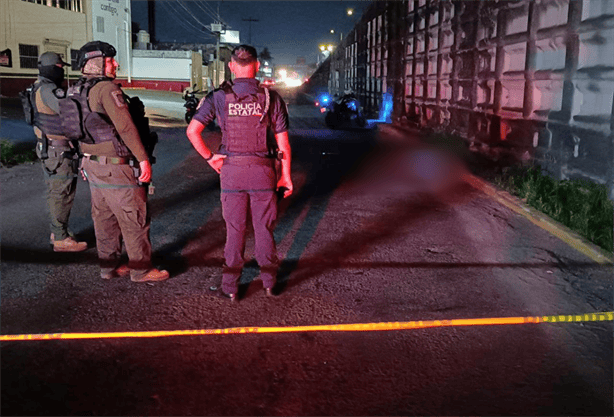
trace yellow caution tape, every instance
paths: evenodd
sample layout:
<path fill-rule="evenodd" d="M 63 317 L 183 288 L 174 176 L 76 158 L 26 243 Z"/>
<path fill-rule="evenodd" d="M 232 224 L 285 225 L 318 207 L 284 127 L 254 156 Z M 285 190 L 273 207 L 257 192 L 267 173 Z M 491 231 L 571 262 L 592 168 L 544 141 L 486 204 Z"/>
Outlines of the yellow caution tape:
<path fill-rule="evenodd" d="M 208 329 L 156 331 L 118 332 L 86 333 L 21 334 L 15 335 L 0 335 L 0 341 L 64 340 L 75 339 L 133 338 L 146 338 L 180 336 L 215 335 L 257 333 L 325 332 L 374 331 L 383 331 L 415 329 L 437 327 L 470 326 L 503 325 L 537 323 L 566 323 L 600 321 L 614 321 L 614 312 L 596 312 L 584 314 L 519 317 L 487 318 L 413 321 L 402 322 L 362 323 L 349 324 L 317 325 L 278 327 L 241 327 L 221 329 Z"/>

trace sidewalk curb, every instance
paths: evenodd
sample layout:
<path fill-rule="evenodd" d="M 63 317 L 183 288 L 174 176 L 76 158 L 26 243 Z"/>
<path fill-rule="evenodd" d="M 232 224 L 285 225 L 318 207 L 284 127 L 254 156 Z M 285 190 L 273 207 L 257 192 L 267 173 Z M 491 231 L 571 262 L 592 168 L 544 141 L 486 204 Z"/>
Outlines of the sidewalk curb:
<path fill-rule="evenodd" d="M 466 174 L 463 180 L 473 187 L 487 195 L 496 201 L 528 219 L 534 224 L 560 239 L 580 252 L 584 254 L 599 264 L 614 264 L 614 257 L 601 248 L 575 232 L 541 212 L 525 204 L 519 199 L 504 191 L 498 189 L 491 184 L 471 174 Z"/>
<path fill-rule="evenodd" d="M 519 198 L 515 197 L 508 193 L 497 188 L 490 183 L 470 173 L 466 173 L 461 179 L 479 191 L 480 191 L 496 201 L 528 219 L 532 223 L 548 232 L 598 263 L 603 265 L 614 264 L 614 256 L 567 227 L 551 218 L 545 214 L 523 203 Z M 382 125 L 384 131 L 394 135 L 414 135 L 419 134 L 419 129 L 406 129 L 402 127 L 390 125 L 386 126 Z"/>

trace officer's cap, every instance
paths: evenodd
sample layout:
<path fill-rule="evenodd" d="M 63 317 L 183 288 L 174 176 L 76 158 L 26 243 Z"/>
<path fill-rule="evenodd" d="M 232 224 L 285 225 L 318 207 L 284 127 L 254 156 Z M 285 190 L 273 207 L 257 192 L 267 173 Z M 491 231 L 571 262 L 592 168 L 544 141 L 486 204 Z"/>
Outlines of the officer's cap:
<path fill-rule="evenodd" d="M 242 65 L 248 64 L 257 60 L 257 52 L 255 48 L 249 45 L 242 44 L 238 46 L 233 50 L 232 55 L 232 59 Z"/>
<path fill-rule="evenodd" d="M 92 41 L 87 43 L 79 49 L 79 53 L 78 66 L 82 69 L 85 65 L 89 59 L 100 57 L 113 57 L 116 55 L 116 51 L 114 47 L 106 42 L 98 41 Z"/>
<path fill-rule="evenodd" d="M 56 53 L 52 52 L 46 52 L 41 54 L 38 60 L 38 67 L 45 66 L 50 66 L 57 65 L 66 66 L 71 65 L 63 61 L 60 55 Z"/>

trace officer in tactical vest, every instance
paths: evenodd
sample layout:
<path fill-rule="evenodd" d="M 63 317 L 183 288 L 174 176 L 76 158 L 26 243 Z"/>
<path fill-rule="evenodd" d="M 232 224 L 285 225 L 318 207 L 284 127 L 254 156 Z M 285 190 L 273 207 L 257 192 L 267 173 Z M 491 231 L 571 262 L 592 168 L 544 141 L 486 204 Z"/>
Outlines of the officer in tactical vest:
<path fill-rule="evenodd" d="M 251 212 L 255 238 L 255 257 L 260 267 L 260 277 L 267 295 L 273 295 L 273 288 L 276 283 L 278 260 L 273 233 L 277 217 L 277 192 L 282 192 L 284 197 L 291 196 L 293 189 L 291 174 L 291 151 L 288 138 L 288 115 L 286 106 L 279 94 L 262 87 L 255 78 L 259 67 L 256 50 L 250 45 L 240 45 L 234 49 L 228 66 L 235 77 L 234 82 L 226 82 L 218 89 L 206 96 L 187 129 L 187 137 L 197 151 L 220 176 L 222 213 L 226 224 L 227 236 L 224 254 L 225 260 L 222 276 L 222 289 L 216 293 L 233 301 L 237 300 L 238 284 L 244 263 L 247 216 Z M 205 144 L 202 137 L 202 130 L 216 117 L 222 132 L 222 142 L 217 153 L 213 153 Z M 280 172 L 276 172 L 276 158 L 281 160 Z"/>
<path fill-rule="evenodd" d="M 83 137 L 79 141 L 82 156 L 82 166 L 84 174 L 90 184 L 92 211 L 102 278 L 106 279 L 129 274 L 132 282 L 161 281 L 169 278 L 169 272 L 152 268 L 151 259 L 152 250 L 149 237 L 150 219 L 147 209 L 147 196 L 145 184 L 151 180 L 152 170 L 146 151 L 130 114 L 120 86 L 114 83 L 118 66 L 114 58 L 116 52 L 113 46 L 104 42 L 94 41 L 86 44 L 79 51 L 79 64 L 83 77 L 68 90 L 67 99 L 76 100 L 81 105 L 63 108 L 64 123 L 76 122 L 66 127 L 69 136 L 75 134 L 71 130 L 80 129 Z M 119 264 L 123 239 L 129 259 L 128 267 Z"/>
<path fill-rule="evenodd" d="M 34 131 L 37 138 L 36 154 L 42 163 L 47 189 L 47 200 L 50 216 L 50 226 L 51 234 L 50 241 L 55 252 L 79 252 L 87 249 L 87 244 L 75 240 L 68 228 L 68 222 L 76 191 L 78 167 L 78 159 L 77 144 L 64 137 L 60 116 L 59 100 L 65 97 L 65 92 L 61 87 L 64 80 L 64 71 L 63 66 L 70 65 L 63 61 L 59 55 L 53 52 L 45 52 L 38 59 L 39 76 L 30 93 L 30 102 L 32 106 Z"/>

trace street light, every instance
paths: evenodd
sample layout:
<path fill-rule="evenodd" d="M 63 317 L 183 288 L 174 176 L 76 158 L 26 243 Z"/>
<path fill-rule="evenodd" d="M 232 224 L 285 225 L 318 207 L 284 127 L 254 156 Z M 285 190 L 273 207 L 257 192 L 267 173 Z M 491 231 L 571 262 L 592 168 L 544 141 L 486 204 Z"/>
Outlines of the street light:
<path fill-rule="evenodd" d="M 332 44 L 321 44 L 320 46 L 319 44 L 319 48 L 321 52 L 321 53 L 325 60 L 328 56 L 329 56 L 334 49 L 334 45 Z M 319 64 L 320 55 L 319 53 L 318 56 L 318 62 Z"/>
<path fill-rule="evenodd" d="M 333 51 L 334 47 L 334 45 L 330 44 L 322 44 L 324 45 L 320 45 L 319 47 L 322 53 L 326 56 L 327 56 Z"/>
<path fill-rule="evenodd" d="M 343 33 L 341 32 L 339 32 L 339 42 L 343 41 Z M 330 32 L 330 33 L 334 35 L 335 33 L 335 29 L 331 29 Z"/>

